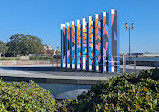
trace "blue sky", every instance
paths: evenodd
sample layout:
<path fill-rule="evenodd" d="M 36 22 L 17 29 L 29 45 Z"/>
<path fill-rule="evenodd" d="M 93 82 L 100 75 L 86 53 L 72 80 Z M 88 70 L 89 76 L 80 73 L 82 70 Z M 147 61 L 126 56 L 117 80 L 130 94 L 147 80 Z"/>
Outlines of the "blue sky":
<path fill-rule="evenodd" d="M 107 11 L 110 9 L 117 9 L 120 16 L 120 52 L 128 53 L 128 30 L 126 30 L 124 25 L 126 22 L 130 25 L 132 22 L 136 25 L 133 31 L 131 31 L 131 40 L 132 52 L 148 52 L 159 53 L 159 10 L 158 3 L 159 5 L 159 0 L 0 0 L 0 40 L 7 42 L 10 36 L 16 34 L 28 34 L 37 36 L 42 39 L 44 44 L 49 43 L 54 49 L 56 46 L 60 46 L 60 24 L 71 21 L 77 19 L 82 19 L 83 17 L 87 17 L 93 15 L 102 11 Z"/>

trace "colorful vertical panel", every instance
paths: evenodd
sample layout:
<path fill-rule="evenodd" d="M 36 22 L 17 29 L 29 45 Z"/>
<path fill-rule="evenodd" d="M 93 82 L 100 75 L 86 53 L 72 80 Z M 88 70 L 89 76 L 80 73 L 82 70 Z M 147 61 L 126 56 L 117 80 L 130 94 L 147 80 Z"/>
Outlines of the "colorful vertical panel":
<path fill-rule="evenodd" d="M 104 71 L 108 71 L 108 65 L 107 67 L 108 63 L 108 42 L 109 38 L 108 31 L 108 13 L 106 12 L 102 12 L 102 29 L 103 43 L 103 55 L 104 59 L 103 57 L 104 61 L 103 59 L 104 63 L 104 69 L 103 67 Z"/>
<path fill-rule="evenodd" d="M 81 33 L 80 31 L 81 35 L 80 33 L 81 37 L 81 50 L 80 53 L 81 51 L 81 55 L 80 66 L 81 70 L 83 70 L 83 26 L 82 28 L 83 25 L 81 23 L 81 30 L 80 28 Z"/>
<path fill-rule="evenodd" d="M 88 59 L 89 70 L 92 70 L 93 64 L 93 55 L 94 57 L 93 52 L 93 17 L 91 16 L 89 16 L 89 45 L 88 52 L 89 56 L 88 54 L 89 58 L 88 57 L 89 61 Z"/>
<path fill-rule="evenodd" d="M 66 67 L 66 58 L 65 45 L 65 24 L 61 24 L 61 67 Z"/>
<path fill-rule="evenodd" d="M 65 41 L 65 48 L 64 46 L 65 52 L 65 57 L 66 55 L 65 60 L 65 66 L 67 69 L 67 50 L 68 48 L 67 49 L 68 45 L 67 41 L 68 43 L 67 38 L 67 23 L 65 23 L 65 37 L 64 37 L 65 39 L 64 43 Z"/>
<path fill-rule="evenodd" d="M 96 14 L 95 17 L 95 45 L 96 51 L 95 49 L 96 63 L 96 70 L 99 70 L 99 66 L 101 66 L 101 23 L 100 18 L 98 14 Z"/>
<path fill-rule="evenodd" d="M 75 23 L 75 68 L 77 71 L 77 20 Z"/>
<path fill-rule="evenodd" d="M 75 22 L 73 20 L 71 23 L 72 29 L 71 27 L 72 30 L 71 31 L 72 45 L 72 54 L 71 52 L 72 56 L 71 54 L 72 58 L 72 68 L 75 68 Z"/>
<path fill-rule="evenodd" d="M 61 52 L 62 58 L 61 63 L 61 67 L 72 68 L 85 70 L 101 71 L 101 72 L 105 71 L 112 72 L 119 72 L 119 66 L 116 65 L 120 65 L 119 50 L 119 29 L 118 31 L 119 24 L 118 26 L 117 12 L 116 10 L 112 10 L 108 13 L 103 11 L 101 15 L 96 14 L 94 18 L 90 16 L 87 23 L 86 18 L 82 18 L 82 23 L 81 25 L 80 20 L 75 21 L 77 22 L 72 21 L 72 22 L 61 25 Z"/>
<path fill-rule="evenodd" d="M 117 20 L 117 72 L 120 72 L 120 54 L 119 47 L 120 49 L 119 43 L 120 39 L 119 41 L 120 37 L 119 39 L 119 12 L 118 14 L 116 10 L 116 12 L 117 18 L 116 16 Z"/>
<path fill-rule="evenodd" d="M 67 23 L 67 67 L 70 68 L 70 25 L 71 24 Z"/>
<path fill-rule="evenodd" d="M 80 68 L 81 58 L 81 29 L 80 20 L 77 20 L 77 68 Z"/>
<path fill-rule="evenodd" d="M 119 55 L 118 50 L 120 49 L 117 47 L 117 43 L 119 40 L 118 41 L 117 26 L 117 11 L 113 9 L 111 11 L 111 31 L 110 29 L 111 33 L 110 32 L 111 36 L 111 48 L 108 50 L 111 50 L 111 54 L 112 52 L 111 56 L 110 61 L 111 59 L 111 72 L 117 72 L 120 70 L 116 70 L 120 68 L 118 66 L 117 68 L 117 63 L 119 63 L 118 60 L 119 62 L 119 58 L 117 58 Z"/>
<path fill-rule="evenodd" d="M 82 42 L 83 47 L 82 45 L 82 50 L 83 54 L 82 52 L 83 57 L 82 55 L 83 61 L 83 69 L 85 70 L 86 69 L 87 55 L 87 25 L 86 18 L 83 18 L 82 24 L 83 22 L 82 28 L 83 26 L 82 31 L 82 40 L 83 44 Z"/>
<path fill-rule="evenodd" d="M 63 24 L 60 25 L 61 31 L 61 67 L 63 67 Z"/>
<path fill-rule="evenodd" d="M 70 21 L 70 67 L 72 70 L 72 23 Z"/>

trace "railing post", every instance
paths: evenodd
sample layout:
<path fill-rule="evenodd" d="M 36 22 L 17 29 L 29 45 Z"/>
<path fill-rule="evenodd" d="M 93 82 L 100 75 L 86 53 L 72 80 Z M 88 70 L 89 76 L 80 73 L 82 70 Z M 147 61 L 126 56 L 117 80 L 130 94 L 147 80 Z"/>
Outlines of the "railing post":
<path fill-rule="evenodd" d="M 52 68 L 53 66 L 53 57 L 51 60 Z"/>
<path fill-rule="evenodd" d="M 57 66 L 58 68 L 58 55 L 56 55 Z"/>
<path fill-rule="evenodd" d="M 125 69 L 126 63 L 125 55 L 123 55 L 123 75 L 125 73 Z"/>
<path fill-rule="evenodd" d="M 136 74 L 136 56 L 134 56 L 134 71 Z"/>
<path fill-rule="evenodd" d="M 54 56 L 52 59 L 52 67 L 55 67 L 53 66 L 54 64 Z"/>

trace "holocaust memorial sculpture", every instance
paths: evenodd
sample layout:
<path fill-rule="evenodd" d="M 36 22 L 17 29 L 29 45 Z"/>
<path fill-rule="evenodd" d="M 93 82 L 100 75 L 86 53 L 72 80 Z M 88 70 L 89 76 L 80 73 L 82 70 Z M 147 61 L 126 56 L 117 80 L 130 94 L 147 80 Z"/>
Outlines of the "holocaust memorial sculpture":
<path fill-rule="evenodd" d="M 120 70 L 120 66 L 119 68 L 120 63 L 119 50 L 119 24 L 117 11 L 113 9 L 112 9 L 108 12 L 103 12 L 100 14 L 95 14 L 92 18 L 92 16 L 87 17 L 89 18 L 84 18 L 81 20 L 77 20 L 69 22 L 64 23 L 66 24 L 61 24 L 61 67 L 66 68 L 74 69 L 78 69 L 90 71 L 99 71 L 104 72 L 102 71 L 113 72 L 119 72 Z"/>

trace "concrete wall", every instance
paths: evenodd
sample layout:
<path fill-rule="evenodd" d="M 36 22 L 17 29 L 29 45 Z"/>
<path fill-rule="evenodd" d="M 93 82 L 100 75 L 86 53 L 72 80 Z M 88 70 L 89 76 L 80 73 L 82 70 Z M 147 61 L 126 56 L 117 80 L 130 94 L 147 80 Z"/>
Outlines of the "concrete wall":
<path fill-rule="evenodd" d="M 74 100 L 78 97 L 77 96 L 84 92 L 87 93 L 90 89 L 92 85 L 83 85 L 69 84 L 65 84 L 49 83 L 37 83 L 39 86 L 48 90 L 49 90 L 56 99 L 70 99 Z"/>
<path fill-rule="evenodd" d="M 52 64 L 52 61 L 50 60 L 0 60 L 0 66 L 7 66 L 20 65 L 30 65 L 43 64 Z"/>
<path fill-rule="evenodd" d="M 51 63 L 56 64 L 57 63 L 55 59 L 53 62 L 50 60 L 0 60 L 0 66 L 7 66 L 22 65 L 31 65 L 46 64 L 53 64 Z M 155 67 L 159 67 L 159 61 L 136 61 L 136 65 L 139 66 L 148 66 Z M 126 64 L 132 64 L 135 62 L 133 61 L 127 61 Z M 121 66 L 123 63 L 121 60 L 120 62 Z M 58 64 L 60 64 L 60 61 L 58 61 Z"/>

